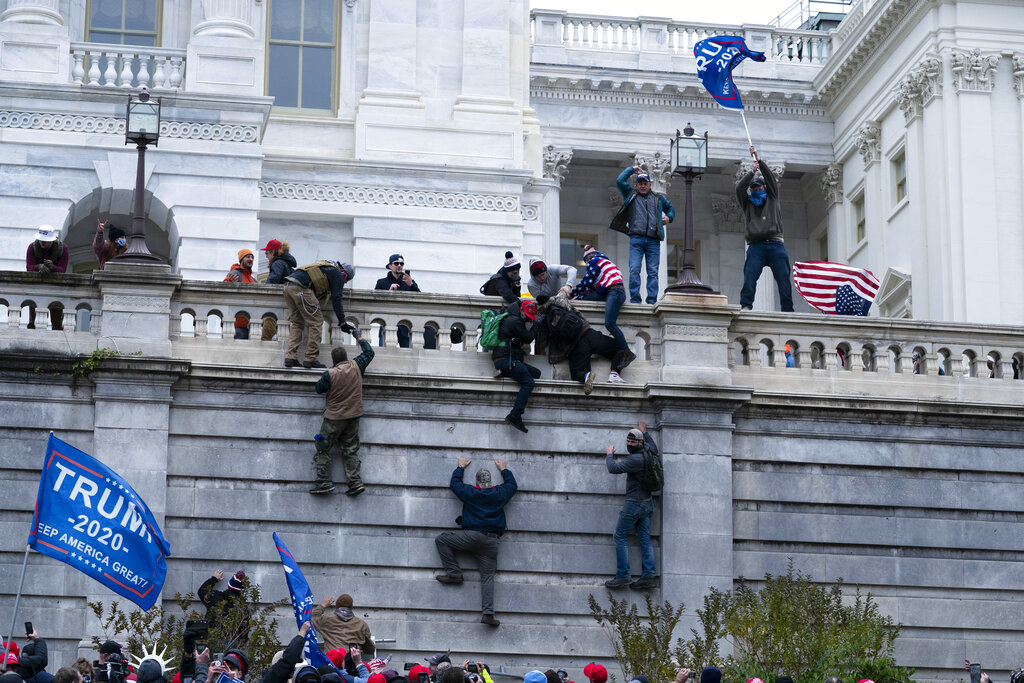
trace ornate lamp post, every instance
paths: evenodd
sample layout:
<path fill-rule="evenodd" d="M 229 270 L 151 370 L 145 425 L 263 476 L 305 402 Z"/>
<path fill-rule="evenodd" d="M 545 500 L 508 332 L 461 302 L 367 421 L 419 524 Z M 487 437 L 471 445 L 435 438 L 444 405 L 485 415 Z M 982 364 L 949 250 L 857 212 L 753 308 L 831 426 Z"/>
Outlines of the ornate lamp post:
<path fill-rule="evenodd" d="M 147 145 L 151 144 L 157 147 L 159 136 L 161 103 L 159 98 L 152 101 L 147 89 L 143 86 L 137 98 L 129 98 L 126 115 L 126 144 L 133 143 L 137 145 L 138 153 L 137 171 L 134 195 L 134 207 L 130 242 L 125 252 L 113 259 L 119 262 L 146 264 L 162 263 L 163 259 L 150 253 L 145 240 L 144 189 L 145 152 Z"/>
<path fill-rule="evenodd" d="M 693 127 L 688 123 L 682 134 L 677 130 L 675 139 L 671 141 L 670 155 L 673 175 L 683 175 L 686 184 L 685 199 L 684 243 L 682 271 L 677 282 L 667 287 L 665 292 L 693 294 L 719 294 L 715 290 L 701 282 L 696 274 L 693 229 L 692 194 L 692 186 L 694 178 L 701 176 L 707 167 L 708 149 L 708 137 L 706 131 L 703 136 L 695 136 Z"/>

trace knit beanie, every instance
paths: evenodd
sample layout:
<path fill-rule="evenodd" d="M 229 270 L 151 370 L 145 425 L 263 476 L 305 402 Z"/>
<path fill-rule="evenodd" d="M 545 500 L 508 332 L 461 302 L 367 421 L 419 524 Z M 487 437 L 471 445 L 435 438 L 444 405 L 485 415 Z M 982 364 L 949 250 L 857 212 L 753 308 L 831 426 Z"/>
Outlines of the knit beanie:
<path fill-rule="evenodd" d="M 583 260 L 586 261 L 590 255 L 598 253 L 597 249 L 591 245 L 586 245 L 584 249 Z"/>
<path fill-rule="evenodd" d="M 547 267 L 545 262 L 539 259 L 532 259 L 530 263 L 530 271 L 531 275 L 535 276 L 546 271 Z"/>
<path fill-rule="evenodd" d="M 503 270 L 507 272 L 513 270 L 517 269 L 521 266 L 519 260 L 514 257 L 513 252 L 509 251 L 505 251 L 505 259 L 503 267 Z"/>
<path fill-rule="evenodd" d="M 242 259 L 246 256 L 254 256 L 253 252 L 249 249 L 245 248 L 237 251 L 238 262 L 241 263 Z"/>
<path fill-rule="evenodd" d="M 584 675 L 593 683 L 605 683 L 608 679 L 608 674 L 606 668 L 602 665 L 594 663 L 590 663 L 584 667 Z"/>
<path fill-rule="evenodd" d="M 387 679 L 380 673 L 376 673 L 371 675 L 368 679 L 368 683 L 387 683 Z"/>
<path fill-rule="evenodd" d="M 352 597 L 348 594 L 342 594 L 336 599 L 335 606 L 339 608 L 344 607 L 353 608 L 353 601 Z"/>
<path fill-rule="evenodd" d="M 241 592 L 244 586 L 244 580 L 246 577 L 244 570 L 239 570 L 228 580 L 228 589 L 237 592 Z"/>
<path fill-rule="evenodd" d="M 20 655 L 20 651 L 19 647 L 16 642 L 12 641 L 6 642 L 6 641 L 2 644 L 4 648 L 8 648 L 8 652 L 16 655 Z"/>
<path fill-rule="evenodd" d="M 344 667 L 344 660 L 347 653 L 345 649 L 339 648 L 328 650 L 325 654 L 335 667 L 340 668 Z"/>
<path fill-rule="evenodd" d="M 722 673 L 718 668 L 711 666 L 704 668 L 700 674 L 699 683 L 721 683 Z"/>
<path fill-rule="evenodd" d="M 110 241 L 114 241 L 122 237 L 126 237 L 125 231 L 117 226 L 112 224 L 108 225 L 108 238 Z"/>

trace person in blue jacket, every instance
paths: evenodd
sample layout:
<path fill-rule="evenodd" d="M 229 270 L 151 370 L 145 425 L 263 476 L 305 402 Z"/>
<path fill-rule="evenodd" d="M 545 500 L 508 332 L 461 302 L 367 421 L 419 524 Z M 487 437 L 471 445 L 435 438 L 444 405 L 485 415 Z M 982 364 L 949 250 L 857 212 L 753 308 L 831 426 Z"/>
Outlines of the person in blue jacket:
<path fill-rule="evenodd" d="M 674 220 L 675 209 L 666 197 L 652 191 L 650 175 L 638 166 L 631 166 L 624 169 L 617 178 L 617 186 L 624 199 L 623 204 L 612 220 L 610 228 L 629 236 L 629 287 L 631 303 L 641 303 L 640 282 L 640 272 L 645 258 L 647 279 L 646 304 L 655 304 L 659 289 L 660 246 L 665 237 L 665 226 Z M 629 177 L 637 173 L 635 190 L 629 185 Z"/>
<path fill-rule="evenodd" d="M 463 482 L 464 472 L 470 461 L 463 457 L 459 457 L 457 466 L 452 474 L 450 488 L 463 503 L 462 515 L 455 521 L 463 528 L 459 530 L 444 532 L 434 539 L 445 571 L 435 577 L 439 582 L 449 585 L 457 585 L 463 583 L 463 576 L 454 552 L 459 551 L 474 555 L 478 562 L 481 580 L 482 615 L 481 622 L 494 627 L 501 625 L 494 615 L 494 582 L 500 538 L 506 528 L 504 508 L 518 490 L 516 480 L 503 459 L 494 460 L 504 482 L 497 486 L 491 486 L 491 472 L 486 468 L 480 468 L 476 474 L 476 486 L 469 486 Z"/>

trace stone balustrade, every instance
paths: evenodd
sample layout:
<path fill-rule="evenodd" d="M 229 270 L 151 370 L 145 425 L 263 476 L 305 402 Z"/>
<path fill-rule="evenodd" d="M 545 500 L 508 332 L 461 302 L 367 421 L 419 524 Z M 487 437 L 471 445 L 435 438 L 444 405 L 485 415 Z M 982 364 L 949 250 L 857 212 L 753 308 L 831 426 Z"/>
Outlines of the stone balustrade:
<path fill-rule="evenodd" d="M 694 44 L 706 38 L 721 35 L 744 35 L 752 49 L 765 49 L 767 60 L 813 65 L 824 65 L 831 53 L 831 35 L 819 31 L 791 30 L 772 27 L 720 25 L 690 22 L 669 22 L 646 18 L 640 19 L 584 14 L 572 14 L 556 11 L 536 10 L 531 13 L 534 45 L 551 46 L 582 50 L 617 52 L 660 52 L 692 57 Z M 751 40 L 755 33 L 758 40 Z"/>
<path fill-rule="evenodd" d="M 146 87 L 151 90 L 178 90 L 183 83 L 187 50 L 127 45 L 115 45 L 96 43 L 71 43 L 71 55 L 72 59 L 71 76 L 72 83 L 84 85 L 124 89 Z"/>

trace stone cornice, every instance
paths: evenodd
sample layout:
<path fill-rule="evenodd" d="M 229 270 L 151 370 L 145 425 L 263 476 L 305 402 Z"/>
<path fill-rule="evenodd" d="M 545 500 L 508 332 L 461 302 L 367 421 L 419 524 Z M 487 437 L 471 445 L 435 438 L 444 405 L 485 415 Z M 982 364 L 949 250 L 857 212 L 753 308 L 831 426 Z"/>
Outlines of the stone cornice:
<path fill-rule="evenodd" d="M 124 136 L 125 122 L 124 118 L 70 114 L 61 114 L 4 110 L 0 112 L 0 128 L 7 128 L 82 133 L 94 133 Z M 238 125 L 186 122 L 163 120 L 160 125 L 161 137 L 209 141 L 254 143 L 259 141 L 260 129 L 255 125 Z"/>
<path fill-rule="evenodd" d="M 374 187 L 291 182 L 261 181 L 259 185 L 261 196 L 270 199 L 289 199 L 309 201 L 339 202 L 361 204 L 489 211 L 508 213 L 520 212 L 519 198 L 515 195 L 499 195 Z"/>
<path fill-rule="evenodd" d="M 875 52 L 877 47 L 888 38 L 899 23 L 921 0 L 883 0 L 867 11 L 875 16 L 863 16 L 863 8 L 855 15 L 851 15 L 850 19 L 857 22 L 854 29 L 829 59 L 823 70 L 815 80 L 819 96 L 825 100 L 831 100 L 864 65 Z M 842 34 L 845 30 L 842 23 L 837 31 Z"/>
<path fill-rule="evenodd" d="M 531 77 L 530 96 L 532 102 L 549 101 L 601 106 L 625 107 L 638 109 L 707 110 L 722 110 L 713 98 L 690 86 L 682 87 L 659 85 L 628 81 L 613 82 L 607 87 L 602 86 L 608 79 L 593 81 L 586 79 L 554 79 L 542 76 Z M 823 103 L 810 100 L 809 95 L 788 97 L 775 91 L 761 91 L 744 87 L 744 108 L 748 113 L 775 116 L 800 117 L 828 119 Z"/>

